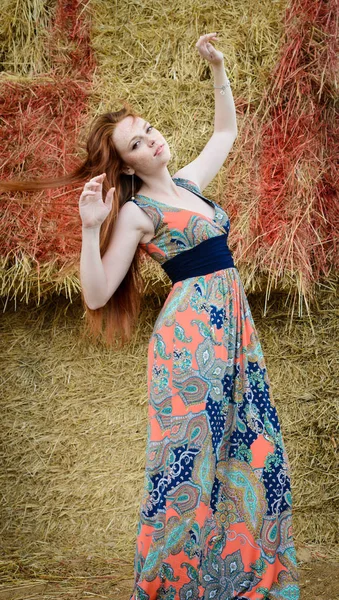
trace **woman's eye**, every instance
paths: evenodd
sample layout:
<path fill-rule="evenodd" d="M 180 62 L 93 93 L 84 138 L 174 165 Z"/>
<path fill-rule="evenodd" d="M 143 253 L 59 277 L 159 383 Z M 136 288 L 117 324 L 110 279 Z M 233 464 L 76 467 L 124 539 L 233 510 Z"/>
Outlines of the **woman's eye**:
<path fill-rule="evenodd" d="M 139 142 L 135 142 L 135 144 L 133 144 L 132 149 L 134 149 Z M 151 126 L 148 126 L 147 131 L 148 133 L 148 130 L 153 128 L 154 127 L 150 125 Z"/>

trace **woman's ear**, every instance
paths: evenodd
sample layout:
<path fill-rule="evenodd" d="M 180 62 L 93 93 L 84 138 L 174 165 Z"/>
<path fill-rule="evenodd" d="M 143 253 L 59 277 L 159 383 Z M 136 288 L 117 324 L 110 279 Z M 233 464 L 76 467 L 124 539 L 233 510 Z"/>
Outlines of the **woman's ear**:
<path fill-rule="evenodd" d="M 128 167 L 124 167 L 122 170 L 123 173 L 129 175 L 135 174 L 135 172 L 132 168 Z"/>

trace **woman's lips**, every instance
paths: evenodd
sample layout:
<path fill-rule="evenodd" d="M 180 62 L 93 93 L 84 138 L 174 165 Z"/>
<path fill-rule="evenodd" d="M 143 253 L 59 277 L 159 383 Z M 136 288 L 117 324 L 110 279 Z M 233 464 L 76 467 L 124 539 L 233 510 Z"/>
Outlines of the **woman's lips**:
<path fill-rule="evenodd" d="M 164 145 L 164 144 L 160 146 L 157 150 L 155 154 L 155 156 L 156 156 L 162 152 Z"/>

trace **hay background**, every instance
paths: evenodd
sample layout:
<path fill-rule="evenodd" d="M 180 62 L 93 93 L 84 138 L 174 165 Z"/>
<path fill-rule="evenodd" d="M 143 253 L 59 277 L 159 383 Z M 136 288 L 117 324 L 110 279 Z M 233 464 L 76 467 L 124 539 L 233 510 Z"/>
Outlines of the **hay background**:
<path fill-rule="evenodd" d="M 277 208 L 277 221 L 288 219 L 287 233 L 293 231 L 290 241 L 283 232 L 270 246 L 269 236 L 259 228 L 272 181 L 278 190 L 287 183 L 272 172 L 263 170 L 262 157 L 274 143 L 275 130 L 271 129 L 277 93 L 286 98 L 300 93 L 296 73 L 289 73 L 292 89 L 275 80 L 277 67 L 282 68 L 291 25 L 286 16 L 287 8 L 297 10 L 285 0 L 256 2 L 252 0 L 224 4 L 191 0 L 163 5 L 159 0 L 119 2 L 104 0 L 34 0 L 23 0 L 18 5 L 5 0 L 6 18 L 0 26 L 0 81 L 4 87 L 10 82 L 19 82 L 29 89 L 37 81 L 42 85 L 53 74 L 65 90 L 65 112 L 72 117 L 69 122 L 55 122 L 49 110 L 21 142 L 25 165 L 30 165 L 30 178 L 47 172 L 51 175 L 71 170 L 76 152 L 71 144 L 65 156 L 63 140 L 72 140 L 76 130 L 80 145 L 85 143 L 92 118 L 103 111 L 121 109 L 121 100 L 127 98 L 136 109 L 166 136 L 172 152 L 169 168 L 172 173 L 195 158 L 205 145 L 213 131 L 214 96 L 210 66 L 199 55 L 195 48 L 197 37 L 207 31 L 220 31 L 218 46 L 223 52 L 237 108 L 238 136 L 225 163 L 204 193 L 223 205 L 230 216 L 232 224 L 229 242 L 246 291 L 250 292 L 266 290 L 266 298 L 275 289 L 290 291 L 290 312 L 308 310 L 320 272 L 334 291 L 337 285 L 336 256 L 334 249 L 336 232 L 334 199 L 325 202 L 328 212 L 319 206 L 316 183 L 322 181 L 323 171 L 327 171 L 328 186 L 334 183 L 330 166 L 334 167 L 330 140 L 334 134 L 334 100 L 337 96 L 337 82 L 333 76 L 335 47 L 333 41 L 327 50 L 325 33 L 318 34 L 307 47 L 307 36 L 302 38 L 301 55 L 305 54 L 306 81 L 325 88 L 325 96 L 318 101 L 314 91 L 309 104 L 304 102 L 299 113 L 312 112 L 313 103 L 329 121 L 308 154 L 288 155 L 288 160 L 298 162 L 296 188 L 287 188 L 288 218 Z M 28 244 L 11 239 L 12 252 L 0 256 L 0 294 L 8 298 L 22 299 L 48 297 L 56 291 L 71 299 L 76 298 L 79 291 L 80 220 L 77 207 L 80 189 L 61 194 L 68 200 L 58 205 L 58 192 L 40 197 L 34 210 L 42 221 L 38 260 L 33 259 L 37 251 L 34 233 Z M 48 146 L 49 134 L 45 132 L 53 124 L 60 128 L 61 145 L 55 144 L 55 154 L 36 156 L 34 144 L 26 144 L 26 139 L 42 139 Z M 67 105 L 72 77 L 72 83 L 92 92 L 87 107 Z M 307 31 L 307 5 L 303 4 L 298 14 L 301 30 Z M 17 157 L 12 164 L 10 152 L 3 160 L 10 173 L 18 170 Z M 304 214 L 309 214 L 318 238 L 302 223 Z M 312 57 L 311 48 L 316 51 L 314 71 L 308 69 L 307 59 Z M 63 216 L 72 210 L 75 217 L 65 224 Z M 61 244 L 55 244 L 55 255 L 46 252 L 61 236 Z M 45 202 L 53 204 L 51 212 L 42 209 Z M 4 222 L 4 230 L 10 228 L 11 220 L 9 216 Z M 289 105 L 280 104 L 281 111 L 289 112 Z M 327 9 L 333 21 L 333 2 Z M 292 199 L 297 198 L 299 210 L 295 210 Z M 276 156 L 278 171 L 284 168 Z M 56 228 L 57 236 L 50 226 L 51 220 Z M 304 146 L 311 144 L 306 135 Z M 328 165 L 323 161 L 328 151 Z M 145 272 L 146 279 L 151 271 L 148 267 Z M 156 272 L 156 280 L 164 279 Z"/>
<path fill-rule="evenodd" d="M 259 198 L 258 162 L 261 150 L 261 129 L 268 106 L 260 107 L 271 84 L 270 78 L 276 64 L 285 35 L 283 25 L 287 2 L 264 0 L 259 4 L 252 0 L 226 4 L 188 0 L 183 4 L 177 1 L 166 7 L 158 0 L 119 2 L 99 0 L 79 2 L 78 13 L 91 24 L 90 40 L 96 66 L 92 69 L 93 59 L 87 56 L 87 41 L 79 32 L 77 40 L 71 39 L 72 28 L 68 26 L 66 16 L 61 10 L 62 0 L 33 2 L 25 0 L 18 6 L 6 0 L 8 23 L 0 31 L 0 54 L 3 58 L 2 83 L 19 80 L 28 84 L 37 76 L 43 81 L 43 69 L 57 75 L 66 87 L 70 75 L 88 91 L 88 81 L 79 60 L 74 60 L 74 46 L 81 45 L 91 78 L 91 93 L 86 112 L 83 108 L 83 128 L 77 123 L 79 146 L 85 142 L 92 119 L 103 111 L 121 109 L 121 99 L 125 98 L 166 137 L 171 149 L 169 169 L 172 174 L 198 155 L 213 132 L 214 97 L 211 68 L 199 55 L 194 46 L 200 34 L 216 30 L 221 33 L 217 45 L 224 53 L 226 70 L 231 82 L 237 109 L 238 136 L 223 166 L 204 193 L 223 205 L 230 216 L 232 224 L 229 244 L 240 272 L 245 288 L 248 292 L 276 289 L 298 292 L 297 311 L 305 310 L 303 294 L 312 295 L 297 268 L 285 269 L 277 275 L 274 264 L 271 268 L 261 268 L 262 257 L 253 251 L 244 259 L 247 245 L 254 247 L 249 225 L 256 217 Z M 81 225 L 77 210 L 79 190 L 67 191 L 67 202 L 75 207 L 74 221 L 67 228 L 72 238 L 63 255 L 59 248 L 48 262 L 31 260 L 25 245 L 23 254 L 16 250 L 13 257 L 1 257 L 1 295 L 20 300 L 47 298 L 55 291 L 75 300 L 79 291 L 78 252 L 74 252 L 74 239 L 78 240 Z M 70 170 L 74 155 L 65 157 L 61 148 L 56 148 L 55 159 L 56 173 Z M 160 274 L 160 267 L 153 264 L 151 269 L 145 266 L 144 278 L 150 277 L 166 284 L 168 279 Z M 35 135 L 47 140 L 45 130 L 52 120 L 48 111 L 45 123 L 40 122 Z M 46 223 L 43 241 L 49 248 L 52 242 L 51 230 Z M 56 14 L 58 23 L 47 43 L 46 35 Z M 32 165 L 37 159 L 28 146 L 26 161 Z M 29 26 L 40 14 L 45 28 Z M 65 124 L 64 138 L 73 137 L 74 127 L 69 132 Z M 48 173 L 53 176 L 52 159 L 49 155 Z M 36 178 L 40 175 L 44 160 L 42 156 Z M 14 37 L 14 42 L 9 45 L 8 36 Z M 52 203 L 53 209 L 58 210 L 58 203 Z M 294 293 L 290 296 L 293 311 Z M 34 177 L 33 166 L 29 177 Z"/>

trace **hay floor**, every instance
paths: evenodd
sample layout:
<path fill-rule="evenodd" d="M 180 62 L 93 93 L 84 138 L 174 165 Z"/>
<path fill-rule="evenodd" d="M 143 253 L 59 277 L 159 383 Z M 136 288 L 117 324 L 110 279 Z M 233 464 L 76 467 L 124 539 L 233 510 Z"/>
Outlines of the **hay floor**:
<path fill-rule="evenodd" d="M 2 546 L 0 598 L 69 597 L 82 598 L 94 595 L 105 598 L 128 598 L 132 578 L 137 520 L 144 474 L 147 412 L 146 350 L 149 337 L 160 307 L 159 298 L 147 296 L 138 328 L 130 344 L 122 351 L 92 345 L 81 338 L 82 310 L 80 303 L 69 304 L 65 298 L 55 297 L 38 307 L 31 305 L 7 306 L 1 321 L 0 351 L 2 356 L 1 389 L 2 393 L 0 446 L 1 458 L 0 484 L 3 498 L 0 508 Z M 337 487 L 336 433 L 338 428 L 337 381 L 339 352 L 337 330 L 339 296 L 323 288 L 313 309 L 311 325 L 307 317 L 295 318 L 291 326 L 283 294 L 272 294 L 269 313 L 263 319 L 265 296 L 252 295 L 248 297 L 263 348 L 292 471 L 292 491 L 294 502 L 294 534 L 298 560 L 305 572 L 305 587 L 317 560 L 335 565 L 339 559 L 336 499 Z M 50 589 L 24 592 L 25 596 L 16 588 L 24 582 L 54 582 Z M 321 594 L 322 576 L 314 581 Z"/>
<path fill-rule="evenodd" d="M 60 567 L 59 577 L 47 577 L 44 582 L 28 578 L 15 585 L 0 585 L 0 600 L 70 600 L 82 600 L 93 597 L 110 600 L 128 600 L 133 588 L 133 578 L 121 578 L 119 582 L 107 566 L 95 564 L 91 567 L 89 561 L 79 559 L 70 562 L 67 567 Z M 310 560 L 304 563 L 299 569 L 301 595 L 300 600 L 333 600 L 339 597 L 339 562 L 316 561 L 310 554 Z"/>

